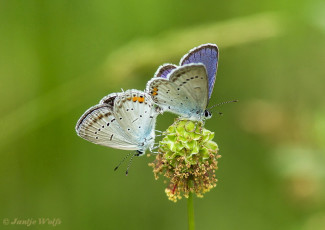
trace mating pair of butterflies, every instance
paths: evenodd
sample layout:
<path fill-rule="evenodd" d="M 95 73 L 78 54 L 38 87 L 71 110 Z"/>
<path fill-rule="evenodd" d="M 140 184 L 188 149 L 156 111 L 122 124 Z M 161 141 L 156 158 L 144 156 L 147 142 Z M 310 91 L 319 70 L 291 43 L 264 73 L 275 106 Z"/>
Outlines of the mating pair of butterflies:
<path fill-rule="evenodd" d="M 154 76 L 148 83 L 145 91 L 141 91 L 133 89 L 118 93 L 112 93 L 105 97 L 96 105 L 87 110 L 81 117 L 77 123 L 76 127 L 76 131 L 79 136 L 93 143 L 114 148 L 126 150 L 137 150 L 135 156 L 143 155 L 147 149 L 152 150 L 155 138 L 155 129 L 156 117 L 163 112 L 168 111 L 176 114 L 185 119 L 194 120 L 201 120 L 212 117 L 207 108 L 208 103 L 212 93 L 216 77 L 218 61 L 218 47 L 214 44 L 204 44 L 189 51 L 180 61 L 180 65 L 166 64 L 159 67 Z"/>

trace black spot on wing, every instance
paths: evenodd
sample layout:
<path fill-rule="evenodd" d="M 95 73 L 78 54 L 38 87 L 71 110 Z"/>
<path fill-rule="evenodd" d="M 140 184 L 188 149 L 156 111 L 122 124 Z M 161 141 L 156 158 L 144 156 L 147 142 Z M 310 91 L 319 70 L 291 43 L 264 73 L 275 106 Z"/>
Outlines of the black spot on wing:
<path fill-rule="evenodd" d="M 115 95 L 111 97 L 104 100 L 103 103 L 113 106 L 114 106 L 114 102 L 117 96 L 118 95 Z"/>

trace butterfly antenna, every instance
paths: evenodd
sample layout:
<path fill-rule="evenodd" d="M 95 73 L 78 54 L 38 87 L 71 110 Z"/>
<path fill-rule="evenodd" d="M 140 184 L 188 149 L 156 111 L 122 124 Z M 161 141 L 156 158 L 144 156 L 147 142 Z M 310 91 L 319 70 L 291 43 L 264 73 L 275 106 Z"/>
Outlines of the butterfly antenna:
<path fill-rule="evenodd" d="M 126 174 L 127 177 L 128 175 L 129 168 L 131 164 L 134 157 L 135 156 L 138 154 L 133 154 L 131 158 L 130 159 L 129 163 L 127 167 Z"/>
<path fill-rule="evenodd" d="M 123 162 L 129 157 L 131 153 L 134 153 L 132 152 L 131 152 L 127 154 L 119 163 L 114 169 L 115 172 Z"/>
<path fill-rule="evenodd" d="M 238 100 L 231 100 L 233 101 L 228 101 L 219 103 L 210 107 L 210 108 L 207 109 L 210 110 L 215 107 L 225 104 L 234 102 L 238 102 Z M 222 113 L 218 113 L 221 115 L 222 115 Z"/>

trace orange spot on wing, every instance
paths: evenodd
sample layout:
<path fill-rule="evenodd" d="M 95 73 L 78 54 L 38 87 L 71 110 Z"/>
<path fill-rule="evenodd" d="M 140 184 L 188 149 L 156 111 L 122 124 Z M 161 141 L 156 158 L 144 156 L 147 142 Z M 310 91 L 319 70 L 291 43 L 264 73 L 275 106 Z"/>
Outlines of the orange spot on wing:
<path fill-rule="evenodd" d="M 155 91 L 151 94 L 155 96 L 156 94 L 157 96 L 157 91 L 156 93 Z"/>
<path fill-rule="evenodd" d="M 145 99 L 143 98 L 145 97 L 139 97 L 138 100 L 140 103 L 143 103 Z"/>
<path fill-rule="evenodd" d="M 158 91 L 158 90 L 155 86 L 153 89 L 154 91 Z"/>
<path fill-rule="evenodd" d="M 136 102 L 138 99 L 138 97 L 133 97 L 132 100 L 134 102 Z"/>

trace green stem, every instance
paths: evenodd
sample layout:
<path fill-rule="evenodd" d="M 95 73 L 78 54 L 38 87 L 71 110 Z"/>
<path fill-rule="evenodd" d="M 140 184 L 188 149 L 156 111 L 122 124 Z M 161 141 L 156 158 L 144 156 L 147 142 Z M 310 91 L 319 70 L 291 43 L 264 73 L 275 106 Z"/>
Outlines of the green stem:
<path fill-rule="evenodd" d="M 189 196 L 187 200 L 188 216 L 188 229 L 191 230 L 195 230 L 194 212 L 193 197 L 193 193 L 191 192 L 190 191 Z"/>

